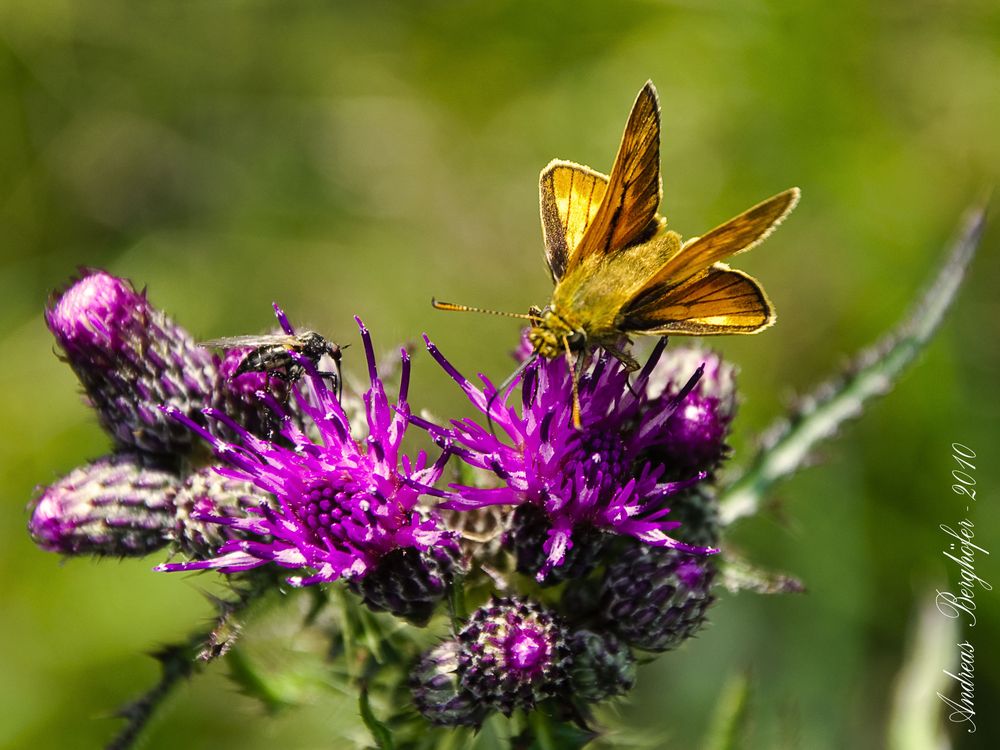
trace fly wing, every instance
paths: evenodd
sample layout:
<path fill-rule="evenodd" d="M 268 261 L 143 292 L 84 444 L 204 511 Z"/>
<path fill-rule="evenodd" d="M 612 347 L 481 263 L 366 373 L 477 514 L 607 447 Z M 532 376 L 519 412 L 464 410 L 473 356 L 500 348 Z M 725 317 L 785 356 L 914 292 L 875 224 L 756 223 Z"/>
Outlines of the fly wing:
<path fill-rule="evenodd" d="M 594 218 L 606 192 L 608 177 L 587 167 L 568 161 L 554 160 L 541 172 L 539 189 L 540 209 L 545 247 L 545 256 L 554 282 L 558 282 L 565 273 L 569 259 L 576 249 Z"/>
<path fill-rule="evenodd" d="M 224 349 L 230 349 L 244 347 L 257 347 L 275 345 L 290 347 L 296 343 L 296 337 L 285 334 L 258 334 L 256 335 L 245 335 L 217 338 L 199 342 L 199 346 Z"/>
<path fill-rule="evenodd" d="M 764 240 L 783 220 L 796 205 L 800 193 L 798 188 L 791 188 L 768 199 L 701 236 L 690 240 L 655 273 L 637 293 L 627 307 L 643 307 L 648 300 L 661 294 L 665 290 L 678 285 L 700 273 L 719 261 L 751 249 Z"/>
<path fill-rule="evenodd" d="M 620 326 L 624 331 L 659 335 L 682 334 L 692 335 L 747 334 L 758 332 L 773 324 L 776 318 L 773 307 L 758 282 L 749 275 L 718 263 L 680 284 L 655 288 L 647 293 L 645 302 L 640 306 L 626 306 L 620 314 Z"/>
<path fill-rule="evenodd" d="M 571 270 L 591 255 L 612 253 L 651 237 L 660 226 L 656 213 L 661 198 L 661 187 L 659 169 L 659 141 L 660 127 L 658 98 L 652 82 L 647 82 L 639 94 L 629 116 L 603 199 L 575 249 L 571 247 L 566 270 Z"/>

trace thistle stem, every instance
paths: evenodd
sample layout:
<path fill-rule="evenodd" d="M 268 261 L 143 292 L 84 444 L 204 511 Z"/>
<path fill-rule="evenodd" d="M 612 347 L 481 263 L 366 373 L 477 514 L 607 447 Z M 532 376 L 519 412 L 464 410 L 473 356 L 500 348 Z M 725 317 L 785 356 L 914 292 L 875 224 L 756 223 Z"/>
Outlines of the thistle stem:
<path fill-rule="evenodd" d="M 242 628 L 241 618 L 269 589 L 260 576 L 255 576 L 248 588 L 237 592 L 237 599 L 230 601 L 218 601 L 219 614 L 211 629 L 195 631 L 183 642 L 166 646 L 154 654 L 161 666 L 161 673 L 158 682 L 142 695 L 119 710 L 117 715 L 126 720 L 126 724 L 106 747 L 106 750 L 128 750 L 136 744 L 145 729 L 173 692 L 178 683 L 194 674 L 210 661 L 227 652 Z"/>

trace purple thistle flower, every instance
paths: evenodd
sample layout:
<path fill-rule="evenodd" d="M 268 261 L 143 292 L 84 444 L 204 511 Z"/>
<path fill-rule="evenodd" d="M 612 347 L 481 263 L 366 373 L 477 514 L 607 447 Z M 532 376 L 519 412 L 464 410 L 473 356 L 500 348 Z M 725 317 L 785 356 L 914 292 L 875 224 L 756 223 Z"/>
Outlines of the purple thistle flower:
<path fill-rule="evenodd" d="M 212 559 L 158 565 L 160 571 L 215 569 L 228 573 L 248 570 L 271 562 L 286 568 L 308 568 L 313 574 L 288 578 L 290 584 L 300 586 L 346 578 L 356 580 L 371 574 L 393 551 L 411 549 L 431 553 L 437 547 L 458 547 L 454 535 L 444 529 L 436 515 L 424 513 L 418 506 L 422 493 L 439 478 L 449 455 L 446 451 L 431 465 L 423 450 L 412 460 L 400 450 L 408 419 L 409 358 L 404 349 L 398 402 L 391 406 L 376 368 L 372 342 L 365 326 L 356 318 L 364 344 L 371 386 L 363 395 L 369 435 L 359 441 L 352 436 L 349 421 L 333 390 L 329 388 L 306 357 L 297 360 L 306 369 L 306 394 L 299 386 L 291 389 L 308 427 L 302 431 L 270 393 L 260 395 L 281 418 L 280 441 L 259 438 L 216 409 L 204 410 L 210 420 L 222 422 L 238 436 L 239 442 L 230 442 L 215 436 L 176 408 L 166 407 L 167 413 L 207 440 L 225 467 L 216 469 L 222 476 L 253 483 L 258 489 L 275 496 L 275 504 L 263 503 L 239 517 L 192 513 L 193 518 L 227 526 L 251 538 L 227 540 Z M 282 327 L 289 333 L 291 328 L 280 309 L 276 308 Z"/>
<path fill-rule="evenodd" d="M 144 293 L 137 292 L 129 282 L 102 271 L 90 271 L 50 303 L 45 312 L 46 322 L 98 413 L 102 425 L 123 449 L 135 448 L 160 455 L 184 453 L 192 446 L 192 435 L 163 414 L 158 407 L 163 403 L 192 417 L 211 403 L 218 377 L 216 360 L 211 353 L 196 344 L 190 334 L 149 303 Z"/>
<path fill-rule="evenodd" d="M 725 441 L 736 410 L 735 368 L 712 351 L 692 346 L 672 347 L 652 371 L 645 387 L 650 398 L 647 408 L 658 408 L 659 401 L 674 398 L 684 387 L 691 371 L 700 365 L 704 368 L 703 375 L 682 405 L 675 410 L 665 430 L 661 444 L 656 447 L 657 458 L 666 464 L 671 478 L 681 478 L 699 470 L 711 472 L 727 454 L 728 448 Z"/>
<path fill-rule="evenodd" d="M 565 562 L 577 536 L 593 528 L 636 538 L 647 544 L 706 554 L 717 550 L 685 544 L 667 535 L 680 522 L 667 520 L 666 498 L 704 478 L 704 472 L 682 481 L 663 481 L 666 468 L 661 462 L 644 459 L 662 444 L 669 431 L 669 420 L 699 379 L 700 367 L 678 394 L 651 407 L 646 385 L 665 347 L 664 340 L 657 345 L 635 383 L 629 385 L 627 369 L 603 350 L 579 382 L 582 429 L 577 431 L 572 424 L 572 376 L 563 357 L 548 361 L 540 358 L 527 368 L 521 380 L 522 414 L 506 404 L 509 391 L 499 398 L 491 381 L 480 375 L 485 387 L 481 389 L 462 376 L 425 336 L 426 345 L 432 356 L 459 385 L 475 407 L 485 414 L 509 438 L 507 443 L 472 419 L 452 420 L 450 430 L 415 417 L 410 419 L 444 441 L 451 441 L 451 450 L 469 464 L 492 472 L 505 483 L 496 489 L 451 485 L 453 492 L 437 492 L 445 501 L 440 507 L 465 511 L 492 505 L 533 505 L 544 513 L 550 526 L 542 546 L 546 559 L 536 573 L 539 581 Z"/>

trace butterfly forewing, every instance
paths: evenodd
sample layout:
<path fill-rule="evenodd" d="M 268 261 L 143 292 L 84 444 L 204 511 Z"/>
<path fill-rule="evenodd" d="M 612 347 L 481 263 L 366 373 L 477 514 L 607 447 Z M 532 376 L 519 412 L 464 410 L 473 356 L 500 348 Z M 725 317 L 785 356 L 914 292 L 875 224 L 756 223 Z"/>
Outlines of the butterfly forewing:
<path fill-rule="evenodd" d="M 587 228 L 596 214 L 605 194 L 608 180 L 607 176 L 581 165 L 566 161 L 554 160 L 541 172 L 539 189 L 541 218 L 544 238 L 546 259 L 554 281 L 558 281 L 565 273 L 569 258 L 580 243 Z"/>
<path fill-rule="evenodd" d="M 719 263 L 679 284 L 649 291 L 642 306 L 630 305 L 623 309 L 619 320 L 622 330 L 647 334 L 667 335 L 672 334 L 706 335 L 742 333 L 755 333 L 771 325 L 775 319 L 773 308 L 759 284 L 749 275 Z"/>
<path fill-rule="evenodd" d="M 571 246 L 566 269 L 570 270 L 592 255 L 612 253 L 649 238 L 660 227 L 656 214 L 661 195 L 659 168 L 659 106 L 655 87 L 648 81 L 639 94 L 631 112 L 608 182 L 604 197 L 575 250 Z"/>

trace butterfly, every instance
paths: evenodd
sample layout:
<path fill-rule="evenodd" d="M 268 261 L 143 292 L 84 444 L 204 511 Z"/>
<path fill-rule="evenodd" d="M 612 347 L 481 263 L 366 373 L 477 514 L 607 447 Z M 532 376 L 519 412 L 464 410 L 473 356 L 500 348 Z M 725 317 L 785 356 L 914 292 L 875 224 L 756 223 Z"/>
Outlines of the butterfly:
<path fill-rule="evenodd" d="M 554 160 L 541 172 L 540 201 L 546 260 L 555 284 L 552 300 L 536 320 L 528 336 L 535 351 L 545 358 L 598 343 L 634 369 L 636 363 L 616 345 L 628 334 L 669 335 L 753 334 L 771 326 L 775 320 L 774 308 L 756 279 L 720 261 L 751 249 L 767 237 L 797 203 L 800 191 L 794 187 L 770 198 L 703 235 L 683 241 L 680 235 L 665 228 L 666 222 L 657 212 L 661 196 L 659 165 L 660 119 L 656 88 L 648 81 L 634 103 L 609 177 L 573 162 Z"/>
<path fill-rule="evenodd" d="M 773 306 L 759 283 L 748 274 L 731 268 L 721 261 L 757 246 L 780 224 L 798 202 L 799 188 L 791 188 L 766 200 L 704 234 L 684 241 L 679 234 L 666 228 L 666 220 L 658 214 L 662 191 L 659 167 L 660 109 L 656 88 L 647 81 L 634 103 L 609 176 L 574 162 L 554 160 L 540 174 L 540 209 L 546 261 L 555 286 L 550 303 L 543 309 L 533 308 L 526 317 L 532 322 L 528 337 L 535 354 L 548 359 L 581 351 L 578 366 L 592 347 L 601 346 L 633 371 L 639 365 L 621 345 L 632 335 L 708 335 L 757 333 L 775 323 Z M 478 309 L 434 301 L 438 309 L 465 310 Z"/>

